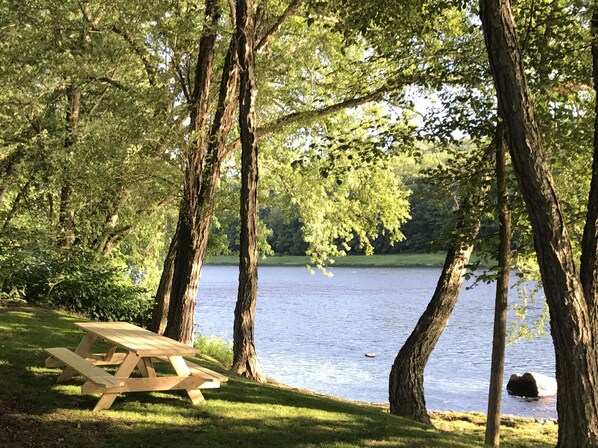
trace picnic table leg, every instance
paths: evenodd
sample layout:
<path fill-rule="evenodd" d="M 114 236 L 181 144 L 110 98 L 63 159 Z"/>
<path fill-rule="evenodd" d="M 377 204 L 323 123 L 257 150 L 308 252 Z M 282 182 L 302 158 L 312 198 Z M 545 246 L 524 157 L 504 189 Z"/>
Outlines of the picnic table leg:
<path fill-rule="evenodd" d="M 145 357 L 147 358 L 142 358 L 142 359 L 138 365 L 138 367 L 142 373 L 143 376 L 148 377 L 152 377 L 150 378 L 156 377 L 155 369 L 151 358 L 149 357 Z M 143 367 L 139 367 L 142 363 Z"/>
<path fill-rule="evenodd" d="M 91 348 L 93 344 L 97 338 L 97 336 L 89 333 L 87 333 L 79 344 L 75 352 L 77 354 L 84 358 L 90 356 L 91 352 Z M 70 367 L 66 366 L 65 367 L 62 372 L 59 376 L 57 380 L 58 383 L 68 381 L 73 377 L 76 371 Z"/>
<path fill-rule="evenodd" d="M 135 352 L 130 352 L 125 359 L 115 374 L 115 377 L 120 378 L 128 378 L 133 370 L 140 360 L 140 358 Z M 99 400 L 93 410 L 94 411 L 109 409 L 113 403 L 118 394 L 119 393 L 104 393 Z"/>
<path fill-rule="evenodd" d="M 185 376 L 190 376 L 191 373 L 185 361 L 182 356 L 169 356 L 168 358 L 178 376 L 187 377 Z M 186 391 L 193 404 L 201 404 L 205 403 L 205 399 L 203 395 L 199 389 L 191 388 L 187 388 Z"/>
<path fill-rule="evenodd" d="M 104 357 L 104 361 L 111 361 L 117 348 L 118 347 L 114 344 L 110 344 L 109 348 L 108 348 L 107 352 Z"/>

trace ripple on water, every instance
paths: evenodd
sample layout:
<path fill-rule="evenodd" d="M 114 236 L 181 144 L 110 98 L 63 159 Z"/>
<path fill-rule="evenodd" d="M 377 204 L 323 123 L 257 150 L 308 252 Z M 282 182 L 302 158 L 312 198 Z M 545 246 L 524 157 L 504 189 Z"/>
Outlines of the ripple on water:
<path fill-rule="evenodd" d="M 260 267 L 258 303 L 256 317 L 256 347 L 266 375 L 282 383 L 355 400 L 382 402 L 388 401 L 388 375 L 395 356 L 427 305 L 436 284 L 440 268 L 334 268 L 332 279 L 317 272 L 314 276 L 302 267 Z M 494 286 L 482 284 L 471 290 L 464 290 L 447 327 L 428 363 L 425 377 L 426 399 L 429 410 L 486 411 L 491 349 L 494 296 Z M 196 319 L 201 334 L 219 336 L 232 333 L 233 316 L 237 291 L 238 268 L 231 266 L 205 266 L 202 273 Z M 547 337 L 527 342 L 518 342 L 507 347 L 505 381 L 510 374 L 532 371 L 554 376 L 554 356 L 551 342 Z M 503 413 L 542 418 L 556 418 L 556 400 L 552 398 L 531 401 L 509 396 L 504 392 L 503 399 Z M 532 318 L 541 315 L 542 303 L 533 303 L 530 312 Z M 510 299 L 514 303 L 518 299 L 515 290 L 511 290 Z M 367 352 L 376 352 L 376 358 L 365 358 Z"/>

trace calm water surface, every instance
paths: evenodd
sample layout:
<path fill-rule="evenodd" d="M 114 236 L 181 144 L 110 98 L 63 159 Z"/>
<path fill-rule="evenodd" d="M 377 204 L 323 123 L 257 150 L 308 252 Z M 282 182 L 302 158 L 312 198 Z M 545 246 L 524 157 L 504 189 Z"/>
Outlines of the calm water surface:
<path fill-rule="evenodd" d="M 334 268 L 332 279 L 320 273 L 311 274 L 303 267 L 265 267 L 259 269 L 259 291 L 256 319 L 256 344 L 259 358 L 266 375 L 282 383 L 350 399 L 373 402 L 388 402 L 388 375 L 395 356 L 429 302 L 440 273 L 440 268 Z M 494 285 L 482 284 L 470 290 L 464 289 L 449 323 L 428 363 L 425 374 L 426 401 L 429 410 L 486 411 L 491 352 L 494 293 Z M 237 289 L 238 268 L 234 266 L 208 266 L 203 268 L 196 317 L 198 331 L 202 334 L 232 339 L 233 318 Z M 549 336 L 528 341 L 520 341 L 507 347 L 506 358 L 505 383 L 510 374 L 532 371 L 554 376 L 554 352 Z M 505 391 L 503 401 L 503 413 L 546 418 L 556 418 L 556 400 L 552 398 L 530 401 L 508 396 Z M 540 302 L 530 304 L 530 316 L 539 316 L 544 305 Z M 510 303 L 518 302 L 516 289 L 510 292 Z M 377 354 L 375 358 L 364 357 L 369 352 Z M 510 320 L 514 320 L 514 313 L 510 312 Z"/>

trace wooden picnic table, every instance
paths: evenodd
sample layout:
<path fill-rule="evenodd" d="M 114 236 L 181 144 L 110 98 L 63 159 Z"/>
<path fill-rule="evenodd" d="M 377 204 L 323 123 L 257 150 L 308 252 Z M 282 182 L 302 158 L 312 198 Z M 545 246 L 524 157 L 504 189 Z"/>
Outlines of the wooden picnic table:
<path fill-rule="evenodd" d="M 221 382 L 229 381 L 227 377 L 186 360 L 182 355 L 196 355 L 199 350 L 174 340 L 125 322 L 83 322 L 74 324 L 86 333 L 74 352 L 64 347 L 49 348 L 44 350 L 50 355 L 46 360 L 46 367 L 63 367 L 63 371 L 58 378 L 58 382 L 69 381 L 76 373 L 88 379 L 82 386 L 82 393 L 90 394 L 97 393 L 102 394 L 93 411 L 110 408 L 118 394 L 124 392 L 151 391 L 160 391 L 182 389 L 186 391 L 193 404 L 199 404 L 205 401 L 200 389 L 220 387 Z M 154 365 L 159 362 L 171 364 L 175 375 L 167 376 L 157 376 Z M 99 337 L 110 344 L 106 353 L 92 353 L 92 347 Z M 113 374 L 108 372 L 100 366 L 119 365 L 118 370 Z M 140 371 L 141 377 L 129 377 L 136 367 Z"/>

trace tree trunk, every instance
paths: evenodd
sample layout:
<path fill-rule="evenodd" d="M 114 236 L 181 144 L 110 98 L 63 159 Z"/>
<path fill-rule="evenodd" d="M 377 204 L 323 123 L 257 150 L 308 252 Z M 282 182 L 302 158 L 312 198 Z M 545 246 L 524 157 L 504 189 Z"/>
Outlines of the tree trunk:
<path fill-rule="evenodd" d="M 255 20 L 255 7 L 252 0 L 237 0 L 237 20 L 238 52 L 241 69 L 239 103 L 239 121 L 242 153 L 241 184 L 241 198 L 240 267 L 238 296 L 235 310 L 233 340 L 233 371 L 256 381 L 265 381 L 258 362 L 254 341 L 255 313 L 257 297 L 258 263 L 257 232 L 258 151 L 256 137 L 255 110 L 255 101 L 257 93 L 254 52 Z"/>
<path fill-rule="evenodd" d="M 206 156 L 208 140 L 207 133 L 207 126 L 209 122 L 209 94 L 213 67 L 214 47 L 216 40 L 216 26 L 220 17 L 220 6 L 218 0 L 208 0 L 206 4 L 206 28 L 200 40 L 193 89 L 189 130 L 194 139 L 187 149 L 185 156 L 183 197 L 179 211 L 176 237 L 178 241 L 169 247 L 176 247 L 172 277 L 172 285 L 166 324 L 165 335 L 188 344 L 193 343 L 195 302 L 201 268 L 200 264 L 207 241 L 207 234 L 204 238 L 202 230 L 203 220 L 200 216 L 201 182 L 206 163 Z M 164 271 L 163 276 L 169 273 Z"/>
<path fill-rule="evenodd" d="M 598 39 L 598 4 L 595 3 L 591 30 L 593 38 L 591 46 L 594 90 L 596 95 L 595 114 L 592 175 L 586 220 L 582 242 L 582 253 L 580 265 L 580 277 L 588 305 L 594 328 L 598 328 L 598 210 Z"/>
<path fill-rule="evenodd" d="M 173 237 L 170 244 L 168 253 L 165 259 L 162 273 L 155 299 L 154 308 L 152 314 L 151 331 L 155 332 L 163 335 L 167 325 L 170 298 L 172 291 L 172 286 L 174 271 L 174 264 L 177 252 L 179 227 L 177 221 L 177 226 Z"/>
<path fill-rule="evenodd" d="M 221 166 L 226 154 L 226 144 L 233 124 L 236 107 L 238 80 L 237 44 L 235 39 L 231 39 L 223 70 L 220 86 L 218 104 L 214 114 L 209 135 L 204 142 L 205 148 L 200 161 L 195 164 L 195 171 L 190 170 L 191 163 L 186 167 L 185 178 L 190 180 L 185 183 L 193 186 L 194 194 L 186 193 L 180 207 L 177 229 L 169 249 L 157 294 L 152 326 L 155 331 L 166 331 L 167 335 L 190 343 L 193 333 L 193 317 L 201 270 L 209 235 L 214 206 L 214 198 L 220 175 Z M 201 120 L 194 118 L 192 122 L 201 122 L 204 128 L 210 120 L 207 104 L 202 110 L 205 118 Z M 192 260 L 192 266 L 188 265 L 187 260 Z M 191 226 L 187 225 L 186 221 L 192 222 Z"/>
<path fill-rule="evenodd" d="M 73 246 L 75 239 L 75 210 L 72 202 L 73 190 L 73 186 L 67 178 L 61 189 L 59 219 L 60 232 L 61 236 L 58 242 L 59 246 Z M 81 103 L 81 89 L 77 86 L 68 86 L 66 92 L 68 107 L 66 117 L 66 128 L 67 134 L 64 142 L 64 146 L 67 151 L 77 142 L 77 133 Z"/>
<path fill-rule="evenodd" d="M 1 230 L 0 231 L 0 235 L 3 235 L 7 233 L 10 224 L 17 211 L 20 204 L 23 198 L 27 193 L 29 188 L 32 181 L 32 175 L 29 180 L 25 184 L 19 191 L 14 200 L 12 206 L 7 215 L 4 222 Z"/>
<path fill-rule="evenodd" d="M 556 373 L 558 385 L 557 408 L 559 419 L 558 447 L 579 448 L 598 447 L 598 390 L 595 386 L 598 382 L 598 355 L 589 307 L 576 271 L 570 242 L 542 144 L 524 71 L 521 53 L 508 0 L 481 0 L 480 13 L 491 67 L 497 92 L 499 108 L 505 121 L 508 145 L 514 169 L 530 218 L 543 285 L 550 313 L 550 326 L 556 354 Z"/>
<path fill-rule="evenodd" d="M 2 162 L 0 168 L 2 171 L 0 179 L 0 205 L 1 205 L 10 186 L 10 182 L 16 171 L 16 166 L 21 160 L 24 156 L 24 152 L 21 148 L 17 148 L 17 149 L 7 156 Z"/>
<path fill-rule="evenodd" d="M 390 375 L 390 390 L 389 397 L 391 413 L 426 423 L 432 424 L 426 408 L 424 393 L 424 368 L 436 344 L 447 324 L 459 296 L 463 280 L 463 276 L 473 248 L 473 243 L 457 239 L 448 250 L 443 269 L 432 298 L 413 331 L 400 350 L 393 364 Z M 456 233 L 468 232 L 472 237 L 467 241 L 473 241 L 479 230 L 479 221 L 473 224 L 465 225 L 464 218 L 458 221 Z"/>
<path fill-rule="evenodd" d="M 499 221 L 499 243 L 498 252 L 499 274 L 497 279 L 495 305 L 492 354 L 486 432 L 485 437 L 485 445 L 496 448 L 500 447 L 500 425 L 505 353 L 507 312 L 509 283 L 511 233 L 511 213 L 508 201 L 508 194 L 505 176 L 506 143 L 503 128 L 499 125 L 497 131 L 498 144 L 496 154 L 496 169 Z"/>
<path fill-rule="evenodd" d="M 205 246 L 202 242 L 196 228 L 191 226 L 190 219 L 179 219 L 179 230 L 172 282 L 170 301 L 168 312 L 167 325 L 164 334 L 169 337 L 191 345 L 193 341 L 194 329 L 194 311 L 201 266 L 199 262 L 199 256 L 202 246 L 205 251 Z"/>

